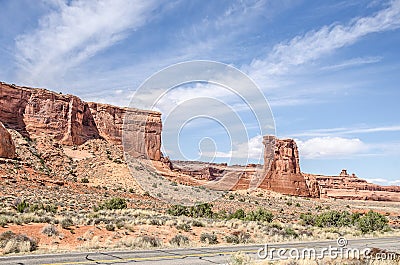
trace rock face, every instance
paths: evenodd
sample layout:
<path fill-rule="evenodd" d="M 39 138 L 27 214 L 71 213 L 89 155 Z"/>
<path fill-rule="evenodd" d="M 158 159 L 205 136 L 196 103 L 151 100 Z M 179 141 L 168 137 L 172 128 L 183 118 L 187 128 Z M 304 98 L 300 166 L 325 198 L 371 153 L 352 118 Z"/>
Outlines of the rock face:
<path fill-rule="evenodd" d="M 127 108 L 122 108 L 105 104 L 93 103 L 88 103 L 73 95 L 63 95 L 43 89 L 36 89 L 0 83 L 0 120 L 6 128 L 15 129 L 23 135 L 30 138 L 35 138 L 43 136 L 50 137 L 66 145 L 80 145 L 91 139 L 98 139 L 103 138 L 112 143 L 122 145 L 123 122 L 128 112 L 129 116 L 137 119 L 135 127 L 127 127 L 126 135 L 136 135 L 136 138 L 130 138 L 130 147 L 135 156 L 142 156 L 154 160 L 160 160 L 161 154 L 160 150 L 161 144 L 161 113 Z"/>
<path fill-rule="evenodd" d="M 6 130 L 2 123 L 0 121 L 0 158 L 9 158 L 11 159 L 15 157 L 15 146 L 10 133 Z"/>
<path fill-rule="evenodd" d="M 261 182 L 260 188 L 266 189 L 289 195 L 304 196 L 316 196 L 310 190 L 305 179 L 300 170 L 298 149 L 294 140 L 288 139 L 281 140 L 271 136 L 264 136 L 264 144 L 266 147 L 264 153 L 264 159 L 265 163 L 271 160 L 270 153 L 268 148 L 274 148 L 274 156 L 272 160 L 271 166 L 269 171 L 265 173 L 266 175 L 265 179 Z"/>

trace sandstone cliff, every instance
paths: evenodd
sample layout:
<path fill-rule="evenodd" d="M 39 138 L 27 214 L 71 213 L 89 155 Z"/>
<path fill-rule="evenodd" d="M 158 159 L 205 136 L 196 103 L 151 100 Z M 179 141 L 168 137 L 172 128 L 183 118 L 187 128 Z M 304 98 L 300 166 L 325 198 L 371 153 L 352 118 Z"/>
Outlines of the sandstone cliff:
<path fill-rule="evenodd" d="M 15 146 L 10 133 L 6 130 L 2 123 L 0 121 L 0 158 L 9 158 L 11 159 L 15 157 Z"/>
<path fill-rule="evenodd" d="M 27 138 L 49 137 L 64 145 L 80 145 L 91 139 L 103 139 L 118 145 L 122 144 L 123 123 L 126 116 L 135 119 L 135 126 L 127 126 L 125 133 L 133 154 L 155 160 L 160 160 L 161 154 L 160 150 L 161 144 L 161 113 L 134 109 L 124 108 L 98 103 L 88 103 L 73 95 L 63 95 L 43 89 L 36 89 L 0 83 L 0 120 L 6 128 L 15 129 Z"/>

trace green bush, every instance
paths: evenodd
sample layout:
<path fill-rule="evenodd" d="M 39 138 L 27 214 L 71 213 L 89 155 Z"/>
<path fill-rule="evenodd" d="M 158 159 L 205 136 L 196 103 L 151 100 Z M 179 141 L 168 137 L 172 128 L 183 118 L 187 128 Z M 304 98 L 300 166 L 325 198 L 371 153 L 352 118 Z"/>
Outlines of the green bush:
<path fill-rule="evenodd" d="M 362 233 L 365 233 L 377 231 L 381 231 L 388 228 L 388 219 L 383 215 L 379 213 L 371 211 L 368 212 L 368 213 L 358 219 L 358 227 Z"/>
<path fill-rule="evenodd" d="M 246 214 L 243 209 L 240 209 L 236 210 L 233 214 L 229 215 L 229 217 L 227 218 L 231 219 L 235 219 L 244 220 L 244 219 L 246 216 Z"/>
<path fill-rule="evenodd" d="M 201 204 L 189 207 L 184 206 L 180 205 L 174 205 L 170 207 L 167 211 L 168 214 L 175 216 L 186 216 L 196 218 L 213 218 L 217 215 L 212 211 L 212 204 L 206 203 L 202 204 Z"/>
<path fill-rule="evenodd" d="M 301 213 L 300 215 L 300 219 L 304 226 L 305 225 L 310 225 L 314 226 L 315 224 L 315 216 L 313 214 L 309 213 Z"/>
<path fill-rule="evenodd" d="M 260 208 L 255 211 L 252 211 L 246 214 L 245 220 L 251 221 L 270 222 L 272 221 L 274 217 L 272 213 L 261 208 Z"/>
<path fill-rule="evenodd" d="M 26 212 L 26 209 L 29 209 L 30 206 L 29 205 L 24 199 L 21 203 L 20 201 L 16 206 L 16 210 L 20 213 L 22 213 Z"/>
<path fill-rule="evenodd" d="M 304 225 L 312 225 L 320 227 L 336 227 L 336 228 L 348 226 L 356 226 L 362 233 L 366 233 L 376 231 L 380 231 L 388 229 L 388 219 L 383 215 L 379 213 L 370 210 L 367 214 L 363 215 L 359 213 L 350 213 L 346 211 L 341 212 L 339 211 L 330 211 L 315 215 L 310 214 L 312 213 L 301 214 L 300 218 Z"/>
<path fill-rule="evenodd" d="M 106 209 L 109 210 L 126 209 L 127 207 L 127 203 L 125 199 L 121 198 L 113 198 L 109 200 L 98 206 L 98 209 L 102 210 Z"/>
<path fill-rule="evenodd" d="M 285 235 L 289 237 L 297 238 L 299 236 L 297 232 L 294 229 L 287 227 L 285 229 Z"/>
<path fill-rule="evenodd" d="M 188 207 L 180 205 L 172 205 L 167 211 L 168 214 L 175 216 L 188 216 Z"/>
<path fill-rule="evenodd" d="M 340 227 L 349 226 L 355 224 L 352 222 L 356 221 L 349 212 L 345 211 L 342 212 L 338 211 L 329 211 L 320 214 L 315 217 L 315 225 L 319 227 Z"/>
<path fill-rule="evenodd" d="M 228 219 L 236 219 L 250 221 L 270 222 L 272 221 L 274 217 L 272 213 L 264 209 L 260 208 L 255 211 L 251 211 L 247 213 L 245 213 L 243 209 L 239 209 L 228 217 Z"/>

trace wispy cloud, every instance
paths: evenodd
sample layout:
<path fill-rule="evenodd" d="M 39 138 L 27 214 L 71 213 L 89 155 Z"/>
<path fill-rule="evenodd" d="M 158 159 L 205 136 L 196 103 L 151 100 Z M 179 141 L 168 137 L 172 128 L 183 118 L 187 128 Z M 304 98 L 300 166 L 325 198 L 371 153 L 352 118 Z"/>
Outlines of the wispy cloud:
<path fill-rule="evenodd" d="M 251 63 L 241 68 L 252 77 L 262 88 L 267 93 L 270 100 L 280 106 L 300 105 L 312 102 L 317 96 L 320 100 L 321 91 L 309 88 L 301 89 L 301 84 L 297 84 L 295 89 L 291 86 L 286 86 L 281 82 L 290 78 L 290 80 L 295 80 L 297 76 L 293 76 L 293 71 L 297 72 L 304 68 L 310 71 L 317 71 L 310 63 L 321 60 L 337 50 L 351 45 L 361 40 L 368 35 L 393 30 L 400 28 L 400 0 L 390 1 L 389 6 L 369 16 L 355 18 L 347 23 L 335 23 L 324 26 L 318 29 L 309 31 L 304 34 L 296 36 L 286 41 L 283 41 L 273 46 L 272 50 L 263 57 L 253 59 Z M 346 67 L 354 67 L 370 63 L 377 63 L 383 58 L 376 56 L 351 59 L 338 64 L 323 68 L 331 71 Z M 320 89 L 328 85 L 319 83 Z M 342 85 L 336 85 L 336 89 L 341 89 Z M 308 98 L 301 100 L 297 100 L 305 96 Z M 291 95 L 292 100 L 286 96 Z M 282 100 L 283 95 L 286 97 Z"/>
<path fill-rule="evenodd" d="M 358 66 L 367 64 L 371 64 L 379 62 L 382 60 L 382 57 L 378 56 L 374 57 L 369 57 L 359 58 L 355 58 L 348 60 L 345 61 L 338 64 L 326 66 L 321 68 L 323 70 L 339 70 L 344 68 Z"/>
<path fill-rule="evenodd" d="M 270 74 L 281 74 L 286 73 L 291 66 L 297 66 L 315 60 L 340 48 L 353 44 L 363 37 L 369 34 L 396 29 L 400 27 L 400 1 L 396 0 L 391 2 L 389 7 L 378 12 L 372 16 L 358 18 L 353 20 L 346 25 L 336 23 L 329 26 L 325 26 L 316 31 L 310 31 L 303 35 L 299 35 L 291 39 L 290 41 L 277 44 L 264 60 L 254 60 L 251 64 L 252 71 L 256 73 L 260 71 Z"/>
<path fill-rule="evenodd" d="M 155 7 L 155 1 L 149 0 L 143 1 L 139 0 L 135 1 L 116 0 L 112 1 L 76 1 L 69 2 L 58 1 L 54 10 L 40 20 L 38 27 L 35 31 L 16 37 L 16 57 L 19 69 L 19 82 L 29 85 L 50 85 L 58 82 L 68 70 L 121 40 L 127 36 L 128 31 L 137 29 L 143 25 L 150 19 L 151 13 Z"/>
<path fill-rule="evenodd" d="M 347 127 L 347 128 L 342 127 L 338 128 L 330 128 L 310 130 L 304 132 L 291 134 L 291 137 L 313 137 L 336 136 L 344 135 L 359 134 L 376 133 L 383 132 L 396 132 L 400 131 L 400 125 L 394 125 L 390 126 L 370 127 L 355 127 L 351 128 Z"/>

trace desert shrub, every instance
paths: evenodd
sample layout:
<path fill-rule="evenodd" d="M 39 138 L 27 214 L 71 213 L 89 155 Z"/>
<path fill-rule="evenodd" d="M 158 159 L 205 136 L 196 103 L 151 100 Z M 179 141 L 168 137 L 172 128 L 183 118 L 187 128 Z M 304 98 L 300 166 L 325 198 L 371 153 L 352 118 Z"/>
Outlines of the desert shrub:
<path fill-rule="evenodd" d="M 358 228 L 359 228 L 362 233 L 366 233 L 376 231 L 381 231 L 388 228 L 388 219 L 383 215 L 379 213 L 371 211 L 368 212 L 368 213 L 361 217 L 359 219 L 357 223 Z"/>
<path fill-rule="evenodd" d="M 301 223 L 304 225 L 313 225 L 311 226 L 315 225 L 315 216 L 313 214 L 309 213 L 301 213 L 300 216 Z"/>
<path fill-rule="evenodd" d="M 50 237 L 50 236 L 54 236 L 58 235 L 58 231 L 56 226 L 49 224 L 45 226 L 44 226 L 41 232 L 46 235 Z"/>
<path fill-rule="evenodd" d="M 150 225 L 154 225 L 157 226 L 161 225 L 161 224 L 160 220 L 156 219 L 152 219 L 149 221 Z"/>
<path fill-rule="evenodd" d="M 299 236 L 297 232 L 293 229 L 289 227 L 286 227 L 285 230 L 285 235 L 289 237 L 297 238 Z"/>
<path fill-rule="evenodd" d="M 239 209 L 228 217 L 228 219 L 237 219 L 241 220 L 252 221 L 270 222 L 272 221 L 274 217 L 272 213 L 262 208 L 260 208 L 255 211 L 251 211 L 247 213 L 245 213 L 243 209 Z"/>
<path fill-rule="evenodd" d="M 17 203 L 16 208 L 17 212 L 22 213 L 26 212 L 27 209 L 29 209 L 29 203 L 28 203 L 24 200 L 22 201 Z"/>
<path fill-rule="evenodd" d="M 320 214 L 315 217 L 315 226 L 322 227 L 338 227 L 349 226 L 353 224 L 354 218 L 352 218 L 350 213 L 346 211 L 341 212 L 339 211 L 329 211 Z"/>
<path fill-rule="evenodd" d="M 0 227 L 3 227 L 7 225 L 8 223 L 8 219 L 4 217 L 0 216 Z"/>
<path fill-rule="evenodd" d="M 229 215 L 228 219 L 236 219 L 243 220 L 245 218 L 246 214 L 244 210 L 243 209 L 239 209 L 237 210 L 233 213 L 234 214 Z"/>
<path fill-rule="evenodd" d="M 228 243 L 235 244 L 239 244 L 239 240 L 237 236 L 233 235 L 228 235 L 226 236 L 225 237 L 225 241 Z"/>
<path fill-rule="evenodd" d="M 250 234 L 242 231 L 237 231 L 239 232 L 234 232 L 231 234 L 226 236 L 225 239 L 227 243 L 239 244 L 240 243 L 248 243 L 250 240 Z"/>
<path fill-rule="evenodd" d="M 252 221 L 270 222 L 272 221 L 274 217 L 272 213 L 261 208 L 260 208 L 255 211 L 252 211 L 246 214 L 245 220 Z"/>
<path fill-rule="evenodd" d="M 115 231 L 115 227 L 114 224 L 110 223 L 108 225 L 107 223 L 105 227 L 107 231 Z"/>
<path fill-rule="evenodd" d="M 213 232 L 212 234 L 208 233 L 202 233 L 200 237 L 200 242 L 204 243 L 213 244 L 217 244 L 218 242 L 217 237 Z"/>
<path fill-rule="evenodd" d="M 27 235 L 16 234 L 11 231 L 7 231 L 1 234 L 0 235 L 0 247 L 4 249 L 4 254 L 15 253 L 26 252 L 30 252 L 36 250 L 38 246 L 37 241 L 33 239 L 26 236 Z"/>
<path fill-rule="evenodd" d="M 179 234 L 175 235 L 169 242 L 171 245 L 175 245 L 179 247 L 180 246 L 184 246 L 189 244 L 189 238 L 183 235 Z"/>
<path fill-rule="evenodd" d="M 62 228 L 65 229 L 69 229 L 71 225 L 72 227 L 73 223 L 73 222 L 71 218 L 65 218 L 63 219 L 62 219 L 60 223 Z"/>
<path fill-rule="evenodd" d="M 127 207 L 127 203 L 125 199 L 121 198 L 113 198 L 111 199 L 106 201 L 102 204 L 98 206 L 98 209 L 102 210 L 106 209 L 109 210 L 126 209 Z"/>
<path fill-rule="evenodd" d="M 193 220 L 192 222 L 192 226 L 195 227 L 204 227 L 205 225 L 201 222 L 197 220 Z"/>
<path fill-rule="evenodd" d="M 138 238 L 137 237 L 136 243 L 135 245 L 139 247 L 146 248 L 157 247 L 161 246 L 161 243 L 159 239 L 153 236 L 143 236 Z"/>
<path fill-rule="evenodd" d="M 49 213 L 56 213 L 58 209 L 59 208 L 55 205 L 51 204 L 47 205 L 41 204 L 34 204 L 30 206 L 29 209 L 30 212 L 37 212 L 41 210 L 42 210 Z"/>
<path fill-rule="evenodd" d="M 184 224 L 180 224 L 175 227 L 179 230 L 182 230 L 186 232 L 189 232 L 191 230 L 191 226 L 189 224 L 183 223 Z"/>
<path fill-rule="evenodd" d="M 189 215 L 190 217 L 199 218 L 203 217 L 208 218 L 213 218 L 214 216 L 214 214 L 212 210 L 212 204 L 206 203 L 202 204 L 196 205 L 195 206 L 191 206 L 189 209 Z"/>
<path fill-rule="evenodd" d="M 83 183 L 89 183 L 89 179 L 87 178 L 82 178 L 81 181 Z"/>
<path fill-rule="evenodd" d="M 170 207 L 167 211 L 168 214 L 175 216 L 186 216 L 196 218 L 213 218 L 217 215 L 212 211 L 212 204 L 206 203 L 202 204 L 201 204 L 189 207 L 184 206 L 180 205 L 174 205 Z"/>
<path fill-rule="evenodd" d="M 346 211 L 341 212 L 339 211 L 328 211 L 315 216 L 310 213 L 300 215 L 300 218 L 303 223 L 307 225 L 312 225 L 320 227 L 333 227 L 356 226 L 362 233 L 366 233 L 376 231 L 380 231 L 388 229 L 388 219 L 383 215 L 379 213 L 370 210 L 367 214 L 363 215 L 359 213 L 350 213 Z"/>

